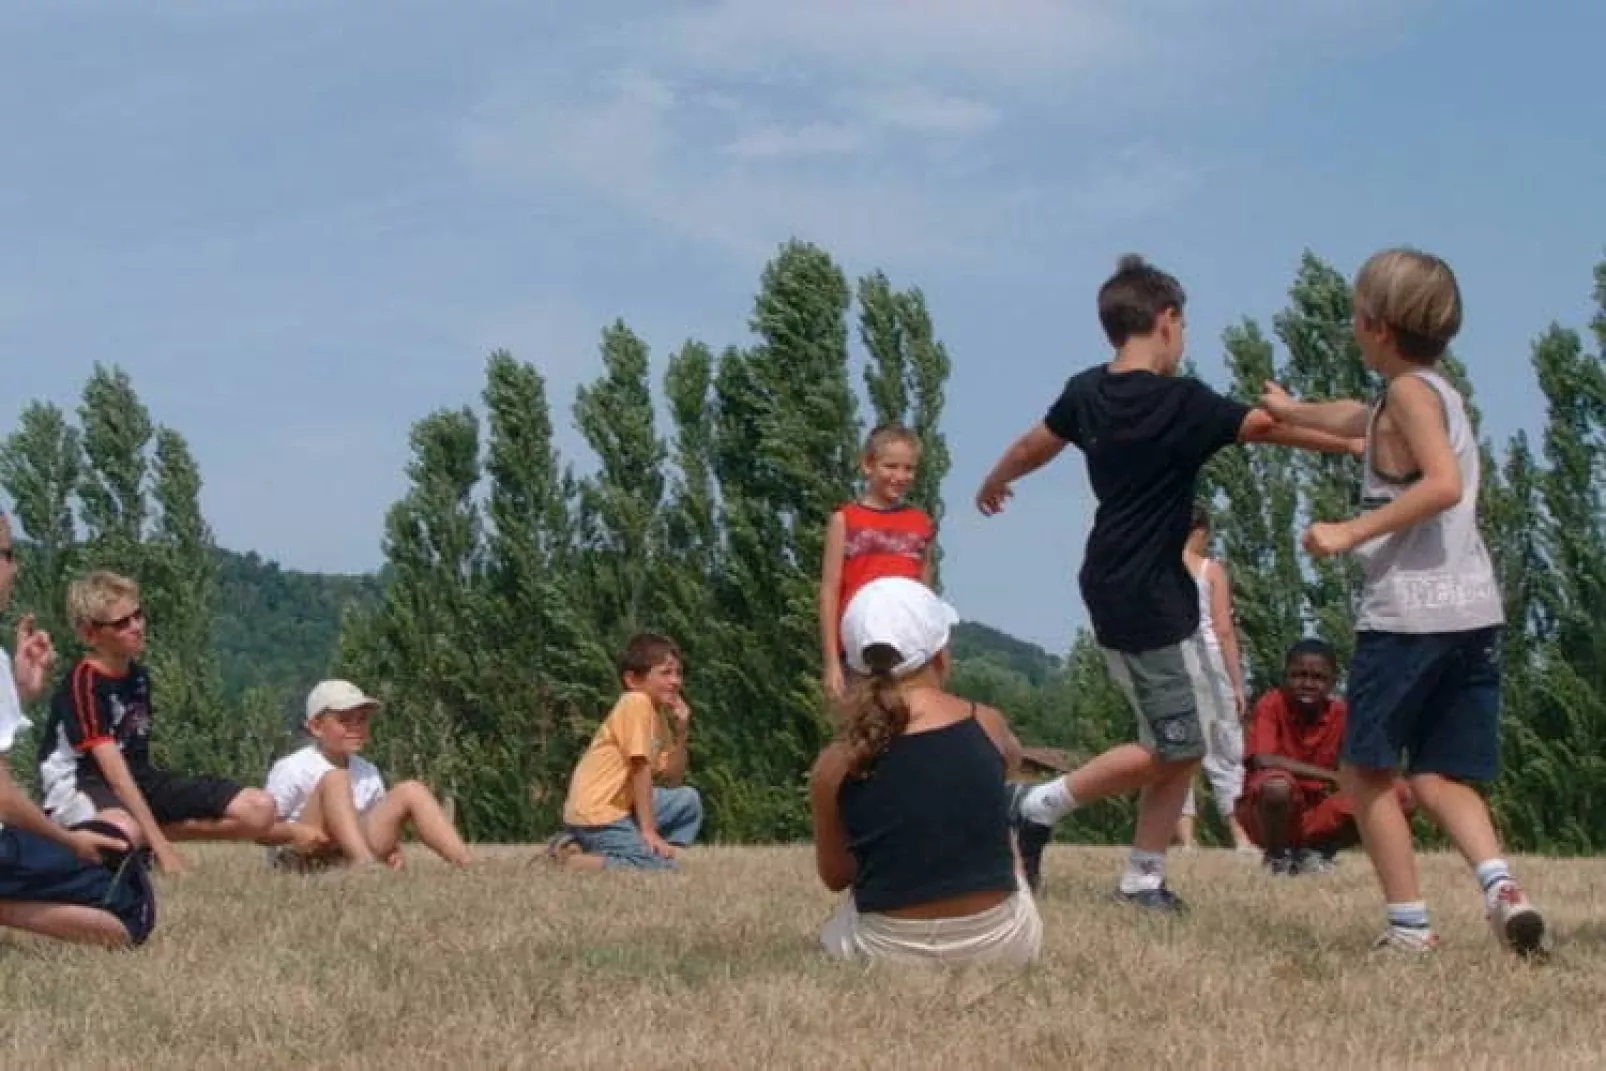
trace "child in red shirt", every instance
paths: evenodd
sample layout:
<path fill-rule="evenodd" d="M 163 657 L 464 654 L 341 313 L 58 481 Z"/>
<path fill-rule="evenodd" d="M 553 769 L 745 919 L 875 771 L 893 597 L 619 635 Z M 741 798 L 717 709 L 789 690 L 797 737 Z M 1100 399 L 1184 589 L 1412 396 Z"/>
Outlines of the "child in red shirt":
<path fill-rule="evenodd" d="M 870 581 L 886 577 L 907 577 L 929 585 L 936 530 L 930 515 L 903 501 L 915 478 L 920 456 L 920 442 L 910 430 L 893 424 L 877 427 L 868 437 L 860 460 L 866 488 L 860 499 L 837 510 L 828 521 L 822 564 L 819 604 L 824 688 L 830 698 L 840 699 L 846 690 L 839 631 L 841 619 L 854 594 Z"/>
<path fill-rule="evenodd" d="M 1264 850 L 1266 868 L 1278 876 L 1329 872 L 1336 851 L 1360 844 L 1352 800 L 1339 792 L 1337 774 L 1347 715 L 1345 702 L 1330 695 L 1337 675 L 1334 649 L 1322 640 L 1304 639 L 1293 645 L 1286 656 L 1284 685 L 1262 697 L 1255 707 L 1246 743 L 1246 783 L 1235 814 L 1253 842 Z M 1409 810 L 1410 798 L 1400 783 L 1401 801 Z"/>

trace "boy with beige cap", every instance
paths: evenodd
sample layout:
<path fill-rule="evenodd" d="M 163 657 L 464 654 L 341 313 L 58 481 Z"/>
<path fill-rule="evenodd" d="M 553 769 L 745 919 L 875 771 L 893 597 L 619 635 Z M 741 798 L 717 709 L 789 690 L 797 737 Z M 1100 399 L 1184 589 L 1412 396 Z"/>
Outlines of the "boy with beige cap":
<path fill-rule="evenodd" d="M 294 843 L 273 850 L 274 864 L 297 869 L 314 869 L 343 862 L 360 865 L 383 863 L 397 870 L 403 865 L 400 845 L 403 828 L 410 823 L 419 839 L 444 860 L 463 867 L 472 862 L 472 855 L 430 789 L 420 781 L 406 781 L 387 791 L 378 767 L 358 754 L 369 739 L 371 716 L 381 705 L 347 680 L 325 680 L 312 689 L 306 701 L 305 728 L 312 742 L 273 764 L 265 788 L 275 801 L 278 817 L 298 828 Z"/>

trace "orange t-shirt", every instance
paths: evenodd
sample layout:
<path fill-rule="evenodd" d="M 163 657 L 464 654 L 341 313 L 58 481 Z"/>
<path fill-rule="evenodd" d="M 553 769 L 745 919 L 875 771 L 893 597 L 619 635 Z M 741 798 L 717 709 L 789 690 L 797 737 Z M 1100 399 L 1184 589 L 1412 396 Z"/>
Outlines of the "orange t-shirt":
<path fill-rule="evenodd" d="M 1317 717 L 1308 721 L 1291 710 L 1282 689 L 1276 689 L 1263 696 L 1255 706 L 1246 740 L 1245 759 L 1263 755 L 1274 755 L 1331 770 L 1338 768 L 1348 708 L 1342 699 L 1329 699 L 1327 706 Z M 1315 791 L 1327 792 L 1331 786 L 1317 781 L 1297 779 L 1302 787 Z M 1257 770 L 1250 774 L 1251 782 L 1259 779 L 1267 771 Z"/>
<path fill-rule="evenodd" d="M 844 557 L 839 590 L 838 612 L 839 618 L 859 589 L 873 580 L 889 577 L 902 577 L 919 581 L 923 578 L 928 549 L 935 536 L 935 524 L 925 512 L 913 506 L 900 506 L 884 510 L 853 503 L 841 508 L 845 523 Z"/>
<path fill-rule="evenodd" d="M 565 824 L 577 826 L 598 826 L 611 824 L 631 814 L 633 805 L 630 783 L 631 759 L 644 758 L 656 774 L 662 772 L 668 756 L 667 746 L 670 740 L 666 725 L 649 697 L 643 692 L 629 691 L 622 695 L 597 731 L 573 773 L 563 816 Z"/>

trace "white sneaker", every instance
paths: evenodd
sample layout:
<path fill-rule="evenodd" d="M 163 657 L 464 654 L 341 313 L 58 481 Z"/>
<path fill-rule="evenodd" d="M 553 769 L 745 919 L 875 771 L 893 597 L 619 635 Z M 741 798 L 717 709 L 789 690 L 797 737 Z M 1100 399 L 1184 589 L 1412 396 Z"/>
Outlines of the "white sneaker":
<path fill-rule="evenodd" d="M 1487 913 L 1491 927 L 1502 945 L 1522 957 L 1544 956 L 1549 950 L 1549 935 L 1542 915 L 1527 898 L 1515 881 L 1508 880 L 1500 883 L 1495 890 L 1492 904 Z"/>
<path fill-rule="evenodd" d="M 1430 930 L 1420 932 L 1391 926 L 1373 944 L 1373 952 L 1391 952 L 1422 956 L 1436 952 L 1441 944 L 1438 935 Z"/>

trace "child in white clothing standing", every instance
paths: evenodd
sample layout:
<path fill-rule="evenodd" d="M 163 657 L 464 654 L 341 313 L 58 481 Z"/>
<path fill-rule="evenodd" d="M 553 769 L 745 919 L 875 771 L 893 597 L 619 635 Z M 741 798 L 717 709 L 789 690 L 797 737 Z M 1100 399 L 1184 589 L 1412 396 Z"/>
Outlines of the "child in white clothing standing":
<path fill-rule="evenodd" d="M 1183 559 L 1198 589 L 1200 620 L 1198 635 L 1203 644 L 1206 674 L 1215 703 L 1203 715 L 1207 753 L 1201 765 L 1218 811 L 1238 851 L 1259 854 L 1233 812 L 1244 783 L 1242 720 L 1247 706 L 1240 651 L 1236 634 L 1230 582 L 1223 564 L 1206 556 L 1211 536 L 1209 513 L 1202 505 L 1194 505 Z M 1195 848 L 1196 794 L 1191 784 L 1177 825 L 1177 839 L 1185 848 Z"/>

